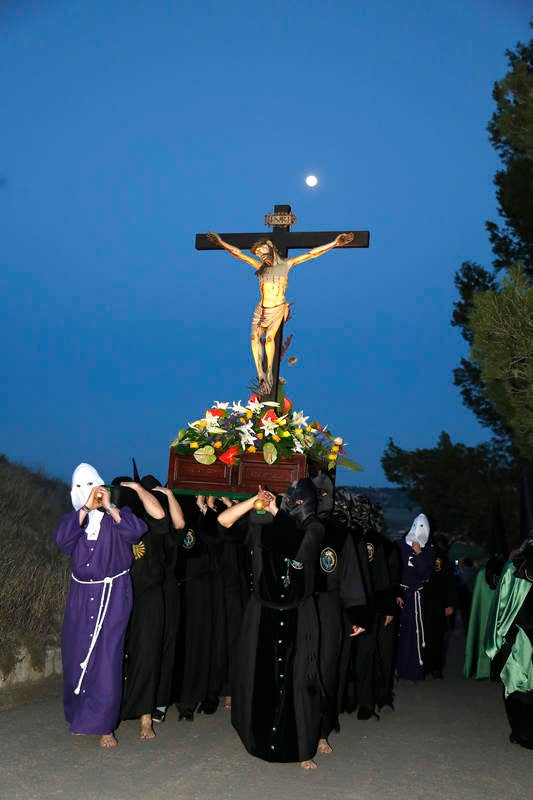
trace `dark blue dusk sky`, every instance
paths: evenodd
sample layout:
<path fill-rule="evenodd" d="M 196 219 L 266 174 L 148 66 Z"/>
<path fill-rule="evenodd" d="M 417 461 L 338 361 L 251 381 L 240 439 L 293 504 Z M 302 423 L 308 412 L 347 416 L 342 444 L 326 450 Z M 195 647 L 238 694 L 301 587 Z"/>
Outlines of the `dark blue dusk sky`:
<path fill-rule="evenodd" d="M 485 128 L 494 109 L 491 86 L 507 72 L 505 50 L 530 39 L 530 4 L 521 0 L 466 0 L 397 2 L 345 0 L 195 2 L 104 0 L 4 0 L 0 8 L 1 65 L 0 258 L 2 373 L 0 450 L 9 458 L 67 480 L 78 461 L 93 462 L 106 480 L 129 471 L 133 455 L 142 470 L 166 478 L 169 443 L 179 428 L 203 415 L 213 401 L 246 400 L 254 371 L 249 348 L 249 325 L 259 292 L 253 269 L 223 253 L 194 250 L 196 232 L 265 231 L 263 220 L 275 203 L 290 203 L 298 219 L 294 230 L 370 229 L 370 249 L 335 251 L 292 270 L 287 298 L 295 303 L 288 327 L 298 365 L 281 369 L 294 405 L 347 439 L 349 455 L 365 467 L 361 475 L 339 470 L 339 482 L 385 485 L 379 460 L 390 436 L 403 448 L 433 447 L 441 430 L 470 445 L 488 437 L 462 405 L 451 372 L 467 349 L 449 320 L 456 295 L 452 277 L 465 259 L 490 266 L 491 254 L 484 223 L 497 217 L 492 179 L 499 164 Z M 309 172 L 320 178 L 316 189 L 304 185 Z"/>

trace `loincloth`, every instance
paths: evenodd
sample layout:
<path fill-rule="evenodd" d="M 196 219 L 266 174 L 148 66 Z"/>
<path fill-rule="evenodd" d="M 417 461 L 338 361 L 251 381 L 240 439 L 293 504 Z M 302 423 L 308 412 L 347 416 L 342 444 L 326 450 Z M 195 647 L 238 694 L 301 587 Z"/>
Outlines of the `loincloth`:
<path fill-rule="evenodd" d="M 264 329 L 274 328 L 277 330 L 281 324 L 287 321 L 289 314 L 290 304 L 286 302 L 277 306 L 268 308 L 259 303 L 255 309 L 252 319 L 251 330 L 254 335 L 258 329 Z"/>

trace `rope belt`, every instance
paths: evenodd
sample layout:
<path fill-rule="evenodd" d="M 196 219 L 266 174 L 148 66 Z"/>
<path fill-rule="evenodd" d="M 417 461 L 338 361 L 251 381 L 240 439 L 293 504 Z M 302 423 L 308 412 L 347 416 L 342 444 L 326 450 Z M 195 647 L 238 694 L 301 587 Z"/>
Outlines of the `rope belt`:
<path fill-rule="evenodd" d="M 127 574 L 130 570 L 125 570 L 115 575 L 99 580 L 84 581 L 79 579 L 72 573 L 72 579 L 79 584 L 90 585 L 103 584 L 103 588 L 98 612 L 92 636 L 92 640 L 86 657 L 80 664 L 82 671 L 77 686 L 74 691 L 77 696 L 80 692 L 81 688 L 87 669 L 89 661 L 99 636 L 107 613 L 114 581 L 123 575 Z"/>
<path fill-rule="evenodd" d="M 422 654 L 422 648 L 425 648 L 425 638 L 423 622 L 422 609 L 421 593 L 423 586 L 413 591 L 414 608 L 415 614 L 416 637 L 418 660 L 420 666 L 424 665 Z M 407 589 L 410 587 L 400 584 L 402 588 Z"/>

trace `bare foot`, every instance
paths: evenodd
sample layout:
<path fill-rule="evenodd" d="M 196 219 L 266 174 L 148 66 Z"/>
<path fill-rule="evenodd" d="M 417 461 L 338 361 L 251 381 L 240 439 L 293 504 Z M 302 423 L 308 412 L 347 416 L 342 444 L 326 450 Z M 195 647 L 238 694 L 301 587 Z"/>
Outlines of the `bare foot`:
<path fill-rule="evenodd" d="M 317 752 L 323 754 L 329 754 L 333 752 L 333 749 L 325 738 L 321 738 L 318 743 Z"/>
<path fill-rule="evenodd" d="M 302 761 L 300 765 L 304 770 L 312 770 L 317 769 L 317 765 L 315 761 L 313 760 L 305 760 L 307 761 Z"/>
<path fill-rule="evenodd" d="M 231 710 L 232 704 L 232 700 L 231 696 L 226 696 L 224 702 L 224 709 L 227 710 Z"/>
<path fill-rule="evenodd" d="M 140 719 L 140 740 L 150 740 L 156 738 L 156 735 L 153 729 L 152 725 L 151 714 L 143 714 Z"/>
<path fill-rule="evenodd" d="M 105 748 L 109 748 L 116 747 L 118 743 L 113 733 L 105 734 L 100 736 L 100 746 Z"/>

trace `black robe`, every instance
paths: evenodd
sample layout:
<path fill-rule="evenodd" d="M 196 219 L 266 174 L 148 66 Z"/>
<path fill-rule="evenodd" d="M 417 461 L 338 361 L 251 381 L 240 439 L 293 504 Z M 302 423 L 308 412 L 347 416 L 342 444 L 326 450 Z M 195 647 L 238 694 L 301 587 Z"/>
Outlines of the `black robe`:
<path fill-rule="evenodd" d="M 149 530 L 133 548 L 135 558 L 130 571 L 134 594 L 133 607 L 126 635 L 124 658 L 123 685 L 123 693 L 120 719 L 124 720 L 136 718 L 144 714 L 151 714 L 156 705 L 158 685 L 160 680 L 164 627 L 164 614 L 163 583 L 165 578 L 163 541 L 168 529 L 168 521 L 164 518 L 158 521 L 145 514 L 145 520 L 149 525 Z"/>
<path fill-rule="evenodd" d="M 432 673 L 441 674 L 445 663 L 445 635 L 449 628 L 448 619 L 445 615 L 445 607 L 457 607 L 459 600 L 459 596 L 455 579 L 453 566 L 445 553 L 439 552 L 435 560 L 433 571 L 424 590 L 424 625 L 425 635 L 424 668 L 426 675 Z"/>
<path fill-rule="evenodd" d="M 322 540 L 318 559 L 315 592 L 320 631 L 319 652 L 319 665 L 322 689 L 322 715 L 321 738 L 327 738 L 333 729 L 339 730 L 338 717 L 338 700 L 340 676 L 340 659 L 343 642 L 350 636 L 352 624 L 365 628 L 368 623 L 367 617 L 366 594 L 362 563 L 351 536 L 347 535 L 347 528 L 336 520 L 327 518 L 321 520 L 325 528 L 325 535 Z"/>
<path fill-rule="evenodd" d="M 172 697 L 181 712 L 193 711 L 196 706 L 209 698 L 215 710 L 222 682 L 223 668 L 222 644 L 225 635 L 223 625 L 224 612 L 221 602 L 220 576 L 216 550 L 216 514 L 209 509 L 204 516 L 195 504 L 194 498 L 185 497 L 180 500 L 186 521 L 178 551 L 176 574 L 179 590 L 179 622 L 176 643 Z"/>
<path fill-rule="evenodd" d="M 252 549 L 253 590 L 244 615 L 232 698 L 232 722 L 249 753 L 270 762 L 289 762 L 309 760 L 315 755 L 320 733 L 320 684 L 318 668 L 318 623 L 313 594 L 319 545 L 324 533 L 324 528 L 314 515 L 309 516 L 301 528 L 289 516 L 280 510 L 275 517 L 250 512 L 248 542 Z"/>

